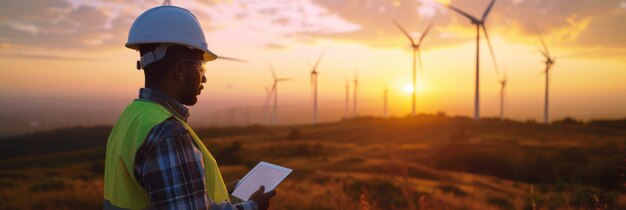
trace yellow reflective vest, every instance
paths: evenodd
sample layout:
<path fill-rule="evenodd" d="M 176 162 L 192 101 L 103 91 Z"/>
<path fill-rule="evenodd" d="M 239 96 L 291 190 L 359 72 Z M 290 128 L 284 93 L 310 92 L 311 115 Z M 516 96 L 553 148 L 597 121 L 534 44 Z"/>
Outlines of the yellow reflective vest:
<path fill-rule="evenodd" d="M 124 111 L 113 128 L 107 142 L 105 165 L 104 184 L 104 209 L 145 209 L 151 207 L 148 193 L 139 183 L 134 175 L 133 168 L 136 153 L 147 137 L 148 133 L 151 129 L 165 120 L 173 116 L 171 112 L 157 103 L 145 100 L 136 100 L 124 109 Z M 177 118 L 186 128 L 192 137 L 196 146 L 201 152 L 203 157 L 205 176 L 205 185 L 208 197 L 218 203 L 229 200 L 229 196 L 217 164 L 214 158 L 191 128 L 181 119 Z"/>

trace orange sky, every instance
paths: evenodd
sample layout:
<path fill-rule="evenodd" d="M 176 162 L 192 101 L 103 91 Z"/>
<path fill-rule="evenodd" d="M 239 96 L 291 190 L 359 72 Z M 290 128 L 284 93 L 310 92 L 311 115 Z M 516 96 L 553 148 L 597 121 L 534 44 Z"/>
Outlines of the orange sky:
<path fill-rule="evenodd" d="M 422 51 L 425 78 L 420 78 L 424 88 L 417 96 L 417 112 L 432 113 L 442 111 L 452 115 L 472 116 L 474 100 L 475 28 L 463 17 L 439 6 L 431 0 L 335 0 L 179 1 L 173 0 L 172 4 L 192 10 L 201 21 L 211 50 L 220 55 L 245 59 L 247 63 L 216 61 L 207 64 L 208 82 L 198 104 L 192 108 L 192 113 L 213 113 L 233 107 L 240 109 L 246 107 L 258 113 L 264 102 L 265 88 L 272 82 L 267 64 L 271 63 L 281 77 L 290 77 L 294 80 L 279 84 L 279 102 L 284 123 L 310 123 L 310 115 L 286 116 L 290 113 L 310 112 L 309 64 L 325 49 L 326 54 L 319 66 L 319 88 L 320 118 L 324 121 L 337 121 L 344 111 L 344 88 L 346 79 L 353 80 L 357 68 L 360 82 L 359 99 L 359 114 L 381 116 L 383 83 L 391 88 L 389 113 L 395 116 L 404 116 L 410 112 L 410 95 L 403 90 L 411 80 L 411 53 L 408 41 L 392 23 L 395 19 L 416 38 L 431 21 L 435 24 L 424 41 Z M 545 77 L 540 73 L 544 67 L 537 31 L 543 34 L 550 51 L 557 59 L 551 75 L 551 119 L 557 119 L 569 116 L 583 119 L 600 118 L 620 118 L 626 115 L 626 30 L 622 23 L 626 18 L 626 0 L 589 1 L 498 0 L 486 22 L 501 72 L 506 71 L 509 79 L 505 101 L 506 117 L 521 120 L 542 118 Z M 56 0 L 46 1 L 25 0 L 0 2 L 0 102 L 25 98 L 66 98 L 68 104 L 80 99 L 107 98 L 123 101 L 133 99 L 143 84 L 142 72 L 134 69 L 138 53 L 124 47 L 128 29 L 135 17 L 148 8 L 159 5 L 162 1 L 94 1 Z M 486 43 L 481 40 L 481 112 L 483 117 L 497 116 L 499 112 L 499 83 L 488 53 Z M 489 0 L 462 1 L 451 0 L 451 4 L 479 17 Z M 193 119 L 200 122 L 213 119 Z"/>

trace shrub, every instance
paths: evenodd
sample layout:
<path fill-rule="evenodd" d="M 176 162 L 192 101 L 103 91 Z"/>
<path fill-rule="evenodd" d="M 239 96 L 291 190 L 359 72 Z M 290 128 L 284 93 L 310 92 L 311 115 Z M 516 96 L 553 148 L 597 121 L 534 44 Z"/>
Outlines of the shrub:
<path fill-rule="evenodd" d="M 235 141 L 229 145 L 224 147 L 219 147 L 219 146 L 215 148 L 215 158 L 221 166 L 222 165 L 234 165 L 243 164 L 243 159 L 242 161 L 241 154 L 242 146 L 240 142 Z"/>
<path fill-rule="evenodd" d="M 513 204 L 505 198 L 501 197 L 490 197 L 485 201 L 490 204 L 498 207 L 502 209 L 508 209 L 506 210 L 513 209 L 514 209 Z"/>
<path fill-rule="evenodd" d="M 448 185 L 442 185 L 438 187 L 442 192 L 449 193 L 455 195 L 455 196 L 464 197 L 466 196 L 466 192 L 455 186 L 450 184 L 446 184 Z"/>
<path fill-rule="evenodd" d="M 367 191 L 369 195 L 367 199 L 372 204 L 377 206 L 382 209 L 405 209 L 408 207 L 407 198 L 404 197 L 401 188 L 397 186 L 389 180 L 385 179 L 371 179 L 369 180 L 357 180 L 353 181 L 345 186 L 345 190 L 349 197 L 354 200 L 360 200 L 364 198 L 361 198 L 363 191 Z"/>
<path fill-rule="evenodd" d="M 30 190 L 32 192 L 53 191 L 59 191 L 73 188 L 73 185 L 68 181 L 63 179 L 55 178 L 47 178 L 49 179 L 44 179 L 40 181 L 36 182 L 31 185 Z"/>
<path fill-rule="evenodd" d="M 13 180 L 0 178 L 0 189 L 7 188 L 14 188 L 19 186 L 18 182 L 17 182 Z"/>
<path fill-rule="evenodd" d="M 580 188 L 573 190 L 571 194 L 572 199 L 571 201 L 572 205 L 580 208 L 591 209 L 605 209 L 609 206 L 613 206 L 616 196 L 614 193 L 609 193 L 602 190 L 590 187 L 580 187 Z"/>
<path fill-rule="evenodd" d="M 296 128 L 292 128 L 294 129 L 291 129 L 287 136 L 287 139 L 290 140 L 300 140 L 302 137 L 300 130 Z"/>

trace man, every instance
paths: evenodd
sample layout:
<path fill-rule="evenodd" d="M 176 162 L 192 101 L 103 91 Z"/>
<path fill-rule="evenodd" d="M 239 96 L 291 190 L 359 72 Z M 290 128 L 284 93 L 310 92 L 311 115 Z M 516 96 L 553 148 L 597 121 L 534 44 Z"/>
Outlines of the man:
<path fill-rule="evenodd" d="M 137 69 L 144 69 L 145 79 L 145 87 L 140 89 L 138 98 L 126 107 L 110 134 L 107 144 L 104 181 L 104 209 L 267 209 L 275 191 L 265 192 L 263 186 L 246 201 L 236 204 L 230 204 L 229 197 L 236 183 L 229 183 L 229 188 L 224 184 L 215 159 L 192 130 L 186 123 L 189 113 L 185 105 L 191 106 L 195 104 L 206 80 L 203 66 L 204 62 L 213 60 L 218 57 L 208 50 L 204 35 L 196 17 L 186 9 L 172 6 L 161 6 L 146 11 L 136 19 L 130 30 L 126 47 L 140 51 L 141 58 L 137 65 Z"/>

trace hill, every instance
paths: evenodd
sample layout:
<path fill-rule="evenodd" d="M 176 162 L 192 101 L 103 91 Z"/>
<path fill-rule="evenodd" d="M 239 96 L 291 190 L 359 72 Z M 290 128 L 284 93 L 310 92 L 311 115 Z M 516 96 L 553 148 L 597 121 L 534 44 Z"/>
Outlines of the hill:
<path fill-rule="evenodd" d="M 493 119 L 484 119 L 478 122 L 465 118 L 422 116 L 414 118 L 382 119 L 368 118 L 316 125 L 301 125 L 274 127 L 253 126 L 220 128 L 201 128 L 196 131 L 217 159 L 225 180 L 233 180 L 241 177 L 259 161 L 263 160 L 293 168 L 294 172 L 278 189 L 280 194 L 273 203 L 273 209 L 369 209 L 520 209 L 524 208 L 569 209 L 583 208 L 622 209 L 626 206 L 626 195 L 624 171 L 626 162 L 626 120 L 608 120 L 583 123 L 572 119 L 566 119 L 547 126 L 530 122 L 501 121 Z M 101 208 L 104 149 L 110 127 L 78 127 L 0 139 L 0 199 L 0 209 L 10 209 L 20 206 L 31 208 Z M 25 194 L 31 194 L 34 198 L 24 198 Z"/>

